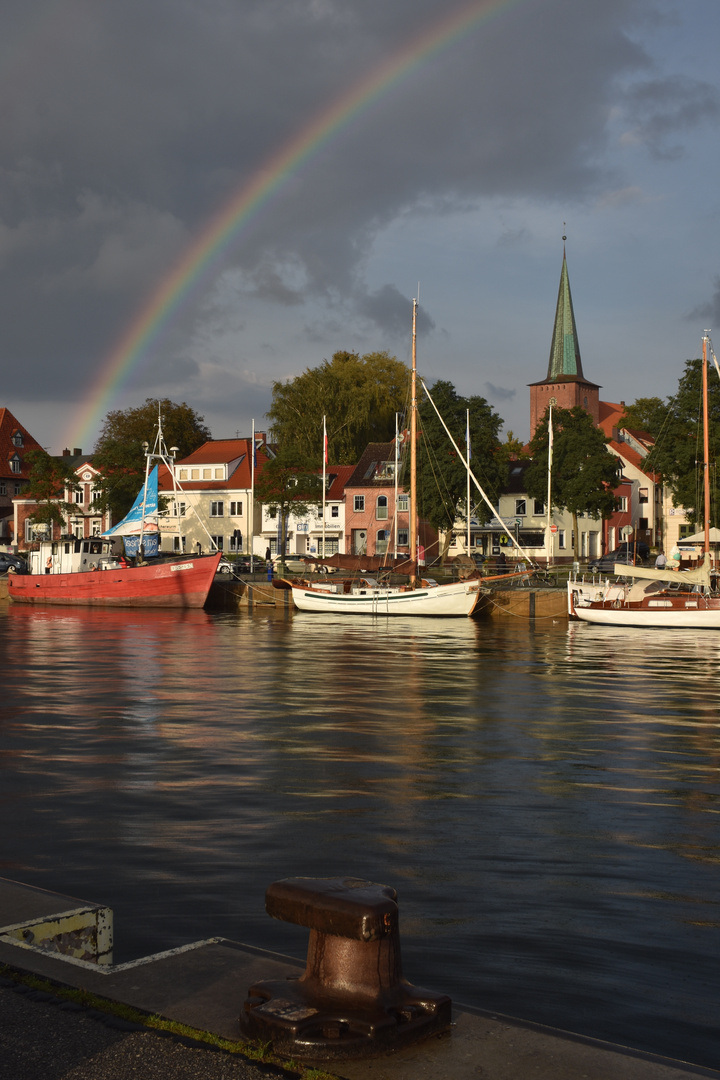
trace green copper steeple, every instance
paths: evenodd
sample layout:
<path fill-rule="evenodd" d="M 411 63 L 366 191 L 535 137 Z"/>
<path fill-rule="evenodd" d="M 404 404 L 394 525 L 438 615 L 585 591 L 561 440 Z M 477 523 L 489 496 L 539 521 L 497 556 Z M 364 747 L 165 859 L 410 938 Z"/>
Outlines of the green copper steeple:
<path fill-rule="evenodd" d="M 584 378 L 583 373 L 574 314 L 565 253 L 564 248 L 562 268 L 549 363 L 547 381 L 560 381 L 563 377 L 574 376 Z"/>

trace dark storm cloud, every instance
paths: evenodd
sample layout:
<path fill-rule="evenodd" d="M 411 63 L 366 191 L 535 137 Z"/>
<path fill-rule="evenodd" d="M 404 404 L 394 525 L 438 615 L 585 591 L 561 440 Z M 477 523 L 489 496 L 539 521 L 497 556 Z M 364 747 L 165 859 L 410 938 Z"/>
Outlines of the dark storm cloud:
<path fill-rule="evenodd" d="M 491 398 L 497 401 L 505 401 L 512 400 L 516 395 L 516 390 L 500 387 L 486 381 L 485 386 Z"/>
<path fill-rule="evenodd" d="M 360 298 L 357 303 L 357 310 L 360 315 L 370 320 L 390 337 L 407 339 L 411 320 L 411 305 L 407 298 L 393 285 L 387 284 L 376 291 Z M 418 305 L 416 323 L 417 333 L 426 335 L 435 328 L 434 319 Z"/>
<path fill-rule="evenodd" d="M 176 0 L 126 0 L 120 5 L 78 0 L 41 6 L 8 0 L 3 9 L 3 42 L 8 61 L 0 69 L 0 273 L 0 349 L 7 366 L 6 389 L 30 377 L 41 395 L 76 401 L 121 332 L 208 218 L 284 144 L 358 79 L 451 11 L 449 0 L 246 0 L 178 4 Z M 363 262 L 378 229 L 410 209 L 437 211 L 472 206 L 485 196 L 500 195 L 571 201 L 601 190 L 606 178 L 597 164 L 607 138 L 608 115 L 623 97 L 639 140 L 655 151 L 692 117 L 714 118 L 716 102 L 697 84 L 659 79 L 633 89 L 633 78 L 648 77 L 648 59 L 626 31 L 634 15 L 652 10 L 654 0 L 603 0 L 603 4 L 579 4 L 574 0 L 526 0 L 437 55 L 359 116 L 307 162 L 227 252 L 225 265 L 240 268 L 254 296 L 288 307 L 314 297 L 351 308 L 390 333 L 400 326 L 400 294 L 392 283 L 369 295 L 362 281 Z M 203 292 L 198 290 L 157 345 L 146 372 L 164 372 L 203 319 Z"/>
<path fill-rule="evenodd" d="M 668 143 L 668 139 L 675 139 L 679 133 L 708 122 L 716 122 L 720 116 L 720 96 L 715 88 L 706 83 L 677 76 L 663 80 L 642 81 L 629 88 L 625 96 L 625 107 L 632 127 L 624 136 L 625 141 L 643 143 L 657 158 L 676 159 L 683 154 L 682 143 Z"/>
<path fill-rule="evenodd" d="M 714 291 L 712 297 L 706 302 L 701 304 L 687 314 L 686 319 L 693 322 L 700 320 L 704 320 L 707 326 L 711 328 L 720 326 L 720 276 L 716 276 L 714 283 Z"/>

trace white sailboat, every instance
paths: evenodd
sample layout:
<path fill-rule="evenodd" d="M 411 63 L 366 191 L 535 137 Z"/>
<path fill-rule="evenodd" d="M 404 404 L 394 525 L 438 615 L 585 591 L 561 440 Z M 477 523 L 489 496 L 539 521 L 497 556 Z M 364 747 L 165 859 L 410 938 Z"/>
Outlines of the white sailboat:
<path fill-rule="evenodd" d="M 702 369 L 704 452 L 704 558 L 702 563 L 693 569 L 672 571 L 618 564 L 614 568 L 614 573 L 632 581 L 608 583 L 598 587 L 568 582 L 570 614 L 585 622 L 610 626 L 712 629 L 720 629 L 720 598 L 710 556 L 710 507 L 707 370 L 709 335 L 707 330 L 703 336 L 703 365 Z M 719 375 L 720 370 L 713 352 L 713 358 Z"/>
<path fill-rule="evenodd" d="M 371 578 L 322 583 L 289 582 L 295 604 L 300 610 L 309 612 L 375 615 L 471 616 L 481 590 L 481 581 L 476 579 L 439 584 L 431 579 L 418 579 L 413 572 L 408 585 L 386 586 Z M 417 521 L 417 391 L 416 336 L 417 302 L 413 299 L 410 440 L 410 525 L 409 529 L 410 551 L 417 554 L 418 546 Z"/>

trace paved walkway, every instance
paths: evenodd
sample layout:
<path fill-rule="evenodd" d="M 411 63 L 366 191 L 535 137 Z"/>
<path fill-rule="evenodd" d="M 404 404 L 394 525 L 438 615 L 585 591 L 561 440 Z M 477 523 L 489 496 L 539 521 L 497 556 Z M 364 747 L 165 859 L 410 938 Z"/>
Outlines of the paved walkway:
<path fill-rule="evenodd" d="M 281 1074 L 279 1070 L 250 1063 L 234 1055 L 186 1044 L 176 1038 L 164 1037 L 114 1017 L 67 1002 L 40 991 L 31 990 L 0 977 L 0 1080 L 264 1080 Z"/>

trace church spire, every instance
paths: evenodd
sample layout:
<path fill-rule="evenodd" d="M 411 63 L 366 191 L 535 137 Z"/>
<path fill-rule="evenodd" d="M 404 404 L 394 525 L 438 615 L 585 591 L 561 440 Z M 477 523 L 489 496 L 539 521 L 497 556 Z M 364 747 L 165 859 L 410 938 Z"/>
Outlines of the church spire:
<path fill-rule="evenodd" d="M 563 260 L 547 377 L 547 381 L 559 381 L 570 376 L 576 376 L 583 380 L 583 373 L 569 281 L 565 251 L 566 236 L 563 236 Z"/>

